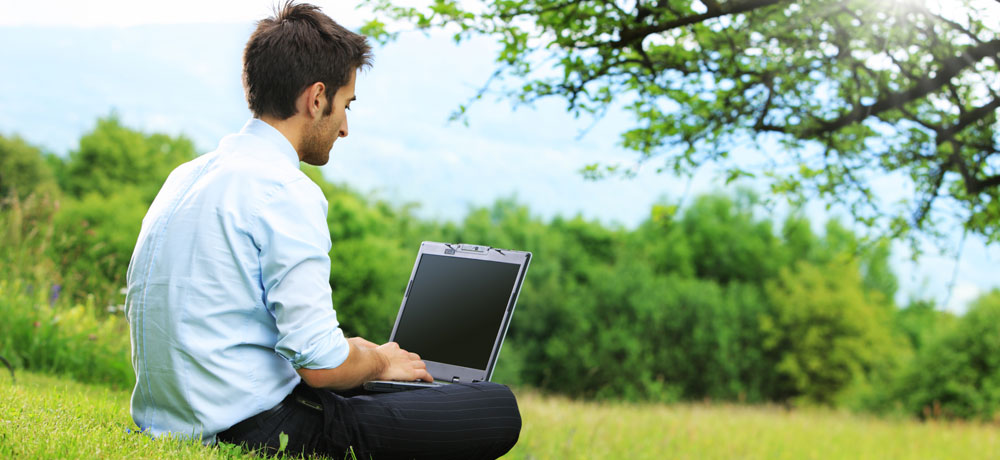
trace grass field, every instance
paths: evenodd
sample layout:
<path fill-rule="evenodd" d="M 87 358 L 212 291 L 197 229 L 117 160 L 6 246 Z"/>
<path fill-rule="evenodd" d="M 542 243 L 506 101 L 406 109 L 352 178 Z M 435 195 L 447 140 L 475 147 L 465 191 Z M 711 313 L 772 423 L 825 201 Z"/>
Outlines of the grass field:
<path fill-rule="evenodd" d="M 523 459 L 603 458 L 760 459 L 950 459 L 999 458 L 1000 436 L 996 426 L 961 423 L 922 423 L 910 420 L 888 420 L 817 409 L 788 411 L 777 407 L 746 407 L 708 404 L 662 405 L 641 405 L 582 403 L 525 392 L 518 392 L 524 423 L 520 442 L 506 458 Z M 61 378 L 21 372 L 15 386 L 8 375 L 0 375 L 0 458 L 252 458 L 247 454 L 225 446 L 208 448 L 196 443 L 150 439 L 127 429 L 134 427 L 128 412 L 128 392 L 81 384 Z"/>

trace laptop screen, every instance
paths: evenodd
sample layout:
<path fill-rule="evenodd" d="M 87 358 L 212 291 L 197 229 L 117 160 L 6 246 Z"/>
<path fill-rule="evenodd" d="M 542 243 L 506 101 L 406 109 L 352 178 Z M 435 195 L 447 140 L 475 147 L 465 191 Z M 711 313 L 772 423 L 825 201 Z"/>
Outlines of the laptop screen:
<path fill-rule="evenodd" d="M 402 314 L 397 326 L 394 339 L 404 349 L 419 354 L 422 359 L 477 369 L 486 369 L 516 283 L 520 265 L 495 261 L 427 254 L 423 254 L 420 258 Z"/>

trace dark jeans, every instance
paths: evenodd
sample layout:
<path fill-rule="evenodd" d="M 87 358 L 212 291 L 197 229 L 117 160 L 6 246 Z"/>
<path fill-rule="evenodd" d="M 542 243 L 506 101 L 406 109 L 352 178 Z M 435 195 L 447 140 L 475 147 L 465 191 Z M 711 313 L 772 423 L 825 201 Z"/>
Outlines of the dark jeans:
<path fill-rule="evenodd" d="M 358 459 L 399 459 L 422 458 L 449 459 L 496 458 L 506 453 L 516 444 L 521 426 L 521 420 L 515 397 L 506 386 L 486 382 L 482 383 L 444 385 L 440 387 L 392 393 L 357 394 L 350 396 L 311 388 L 302 383 L 276 409 L 251 418 L 217 435 L 219 441 L 265 449 L 269 453 L 276 453 L 280 445 L 279 434 L 284 433 L 289 437 L 285 452 L 292 454 L 321 454 L 337 459 L 344 458 L 350 447 Z"/>

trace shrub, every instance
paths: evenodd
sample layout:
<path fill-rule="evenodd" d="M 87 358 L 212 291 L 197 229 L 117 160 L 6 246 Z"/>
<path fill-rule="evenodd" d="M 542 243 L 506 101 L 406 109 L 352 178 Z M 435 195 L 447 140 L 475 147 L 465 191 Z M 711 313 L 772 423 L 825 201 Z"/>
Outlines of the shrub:
<path fill-rule="evenodd" d="M 133 375 L 129 359 L 129 334 L 125 323 L 120 316 L 99 315 L 91 297 L 88 303 L 72 304 L 62 290 L 55 264 L 45 257 L 53 237 L 52 215 L 54 204 L 48 200 L 30 196 L 23 204 L 15 199 L 8 208 L 0 211 L 0 232 L 6 244 L 0 245 L 0 316 L 0 353 L 16 367 L 71 375 L 80 381 L 101 382 L 123 387 L 133 384 Z"/>
<path fill-rule="evenodd" d="M 94 303 L 100 311 L 109 305 L 123 302 L 120 293 L 125 286 L 127 268 L 141 227 L 141 222 L 149 205 L 135 187 L 123 186 L 117 192 L 107 196 L 90 193 L 79 199 L 71 197 L 64 199 L 61 207 L 54 220 L 55 232 L 50 253 L 46 255 L 57 263 L 64 287 L 70 296 L 82 303 L 89 295 L 95 298 Z"/>
<path fill-rule="evenodd" d="M 927 418 L 937 417 L 994 420 L 1000 415 L 1000 352 L 1000 294 L 1000 290 L 994 290 L 978 298 L 970 307 L 969 311 L 950 328 L 921 348 L 897 384 L 895 391 L 897 398 L 910 413 Z"/>
<path fill-rule="evenodd" d="M 775 398 L 781 400 L 788 399 L 829 404 L 853 382 L 865 379 L 895 361 L 893 355 L 900 347 L 888 326 L 892 306 L 872 302 L 872 295 L 865 290 L 856 263 L 845 259 L 820 267 L 804 262 L 797 263 L 794 271 L 783 268 L 776 280 L 768 283 L 767 292 L 774 311 L 762 318 L 761 326 L 764 334 L 763 348 L 776 355 L 777 365 L 775 372 L 779 379 L 775 388 Z"/>
<path fill-rule="evenodd" d="M 0 324 L 0 352 L 18 368 L 68 375 L 79 381 L 104 383 L 123 388 L 134 385 L 134 376 L 129 357 L 129 336 L 127 325 L 120 316 L 98 317 L 93 306 L 81 304 L 73 305 L 58 301 L 50 303 L 56 285 L 33 285 L 0 280 L 0 314 L 4 319 Z"/>
<path fill-rule="evenodd" d="M 40 149 L 29 144 L 18 136 L 8 137 L 0 136 L 0 200 L 10 197 L 23 200 L 30 195 L 35 194 L 55 196 L 58 190 L 53 174 Z"/>
<path fill-rule="evenodd" d="M 401 248 L 398 241 L 374 236 L 344 240 L 336 242 L 331 252 L 331 267 L 330 282 L 332 289 L 333 305 L 345 334 L 361 336 L 379 343 L 387 341 L 391 332 L 412 266 L 417 247 Z"/>
<path fill-rule="evenodd" d="M 172 169 L 178 165 L 195 157 L 195 151 L 192 141 L 182 136 L 174 137 L 159 133 L 147 134 L 122 126 L 116 115 L 98 119 L 94 130 L 81 137 L 78 149 L 70 152 L 59 178 L 62 189 L 72 195 L 82 197 L 90 193 L 108 196 L 118 192 L 122 186 L 131 185 L 140 193 L 142 200 L 150 203 Z"/>

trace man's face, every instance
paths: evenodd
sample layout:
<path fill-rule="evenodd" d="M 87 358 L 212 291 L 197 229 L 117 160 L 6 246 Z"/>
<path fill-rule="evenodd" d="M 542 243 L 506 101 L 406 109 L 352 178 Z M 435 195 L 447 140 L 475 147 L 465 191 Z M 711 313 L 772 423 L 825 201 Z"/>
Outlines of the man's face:
<path fill-rule="evenodd" d="M 353 72 L 349 82 L 337 90 L 330 105 L 324 108 L 321 116 L 313 120 L 312 124 L 307 127 L 302 139 L 300 148 L 303 161 L 310 165 L 320 166 L 326 164 L 329 160 L 329 155 L 336 138 L 348 136 L 348 125 L 346 112 L 350 104 L 355 98 L 356 72 Z"/>

